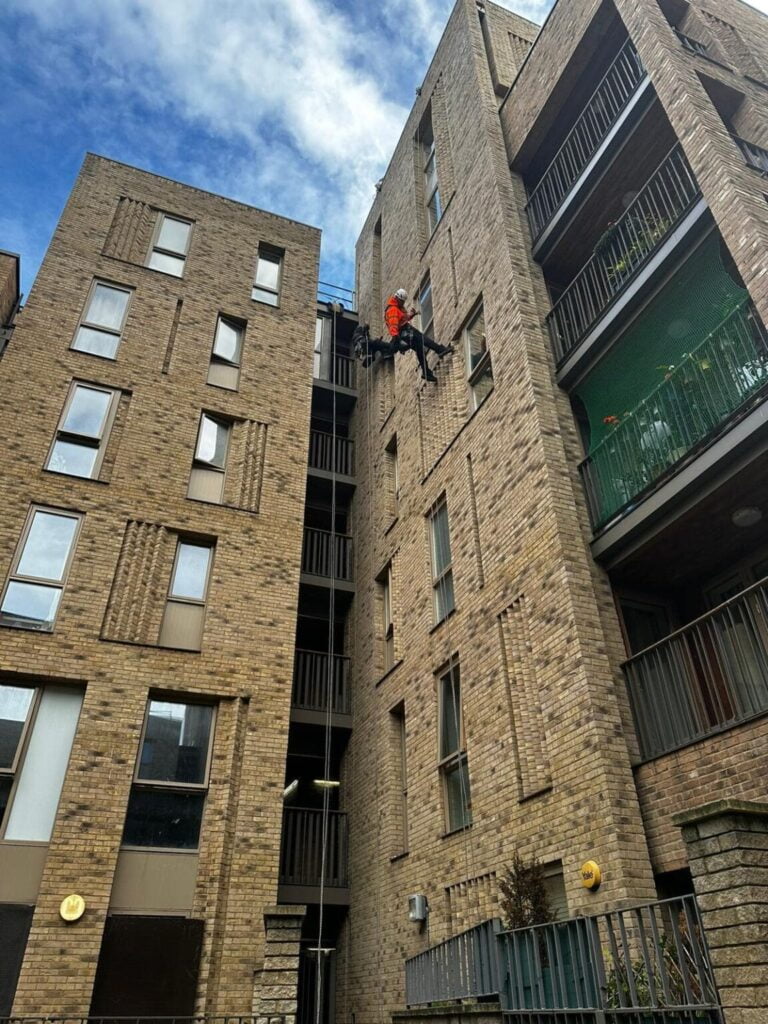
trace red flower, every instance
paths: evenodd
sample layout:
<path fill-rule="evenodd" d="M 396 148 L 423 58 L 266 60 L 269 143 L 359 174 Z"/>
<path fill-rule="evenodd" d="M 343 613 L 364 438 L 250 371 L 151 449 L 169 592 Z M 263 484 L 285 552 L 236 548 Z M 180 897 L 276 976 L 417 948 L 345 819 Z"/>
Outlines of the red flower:
<path fill-rule="evenodd" d="M 619 418 L 614 415 L 610 415 L 603 418 L 603 423 L 607 425 L 619 424 Z"/>

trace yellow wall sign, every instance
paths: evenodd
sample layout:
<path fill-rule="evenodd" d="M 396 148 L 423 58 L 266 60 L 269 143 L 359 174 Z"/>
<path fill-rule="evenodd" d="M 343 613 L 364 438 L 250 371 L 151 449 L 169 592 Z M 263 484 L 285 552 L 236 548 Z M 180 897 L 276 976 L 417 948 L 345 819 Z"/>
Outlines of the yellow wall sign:
<path fill-rule="evenodd" d="M 84 914 L 86 907 L 85 901 L 82 896 L 75 894 L 71 894 L 63 900 L 60 906 L 59 911 L 61 918 L 67 922 L 73 922 L 79 920 Z"/>
<path fill-rule="evenodd" d="M 581 873 L 582 883 L 585 888 L 593 891 L 597 889 L 601 882 L 601 869 L 595 861 L 587 860 L 581 867 Z"/>

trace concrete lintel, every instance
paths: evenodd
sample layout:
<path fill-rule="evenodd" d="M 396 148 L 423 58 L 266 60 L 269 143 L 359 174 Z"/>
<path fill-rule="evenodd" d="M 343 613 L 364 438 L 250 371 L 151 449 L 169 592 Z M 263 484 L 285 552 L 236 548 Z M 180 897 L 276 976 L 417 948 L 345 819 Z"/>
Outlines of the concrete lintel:
<path fill-rule="evenodd" d="M 697 824 L 714 818 L 732 815 L 762 818 L 768 823 L 768 802 L 749 801 L 734 799 L 720 799 L 695 808 L 678 812 L 672 815 L 672 821 L 674 825 L 680 828 Z"/>

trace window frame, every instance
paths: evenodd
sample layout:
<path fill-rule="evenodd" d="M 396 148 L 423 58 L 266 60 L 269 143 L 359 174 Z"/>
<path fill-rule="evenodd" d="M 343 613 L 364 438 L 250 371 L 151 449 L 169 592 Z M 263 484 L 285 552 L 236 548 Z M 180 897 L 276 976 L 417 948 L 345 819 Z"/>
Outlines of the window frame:
<path fill-rule="evenodd" d="M 9 682 L 7 678 L 2 678 L 0 682 L 0 690 L 3 686 L 32 690 L 32 697 L 16 748 L 12 764 L 9 768 L 0 767 L 0 780 L 7 778 L 11 779 L 7 802 L 0 823 L 0 841 L 11 843 L 20 842 L 16 840 L 5 840 L 5 835 L 21 772 L 43 692 L 43 686 L 37 685 L 30 685 L 17 681 Z"/>
<path fill-rule="evenodd" d="M 120 850 L 168 852 L 186 855 L 199 853 L 205 818 L 208 807 L 207 797 L 210 789 L 210 778 L 218 714 L 218 703 L 196 698 L 191 699 L 175 694 L 156 694 L 150 693 L 146 701 L 140 736 L 123 827 L 123 836 L 127 822 L 130 801 L 134 788 L 154 792 L 174 791 L 204 793 L 204 798 L 196 847 L 154 846 L 125 843 L 121 839 Z M 172 703 L 188 706 L 203 706 L 212 708 L 211 720 L 205 766 L 203 783 L 181 783 L 169 781 L 155 781 L 138 778 L 149 719 L 150 706 L 153 701 L 165 703 Z"/>
<path fill-rule="evenodd" d="M 400 481 L 398 451 L 398 436 L 396 431 L 391 436 L 384 449 L 387 466 L 391 496 L 391 511 L 394 518 L 398 517 L 400 502 Z"/>
<path fill-rule="evenodd" d="M 212 386 L 234 391 L 238 390 L 247 326 L 247 321 L 224 313 L 218 313 L 215 325 L 207 374 L 207 383 Z M 239 332 L 239 346 L 236 360 L 231 360 L 216 353 L 216 346 L 219 326 L 222 322 Z M 233 383 L 225 383 L 221 380 L 212 380 L 211 376 L 223 376 L 228 370 L 231 374 Z"/>
<path fill-rule="evenodd" d="M 424 187 L 425 206 L 427 221 L 427 233 L 429 238 L 434 232 L 442 219 L 443 209 L 440 194 L 440 188 L 436 154 L 436 144 L 431 105 L 425 111 L 421 130 L 422 168 Z M 430 187 L 431 178 L 434 178 L 434 186 Z"/>
<path fill-rule="evenodd" d="M 191 500 L 203 501 L 212 504 L 224 505 L 224 491 L 226 484 L 230 451 L 235 423 L 230 419 L 203 409 L 200 414 L 194 447 L 187 491 L 187 497 Z M 220 467 L 214 463 L 203 460 L 198 457 L 198 451 L 200 444 L 203 425 L 205 418 L 226 430 L 226 443 L 223 458 L 223 463 Z M 203 480 L 211 480 L 212 476 L 216 476 L 218 492 L 217 496 L 200 493 L 191 493 L 196 489 L 204 487 Z"/>
<path fill-rule="evenodd" d="M 469 828 L 473 824 L 471 789 L 469 782 L 468 755 L 467 750 L 461 684 L 460 663 L 458 657 L 453 657 L 436 673 L 437 687 L 437 765 L 441 780 L 445 833 L 449 834 Z M 448 775 L 454 771 L 462 772 L 462 768 L 466 773 L 467 787 L 464 811 L 467 820 L 460 824 L 453 824 L 450 819 L 450 803 L 448 795 Z M 443 754 L 444 685 L 446 681 L 459 700 L 453 700 L 454 715 L 458 709 L 458 718 L 456 722 L 457 748 Z M 454 691 L 454 673 L 458 674 Z"/>
<path fill-rule="evenodd" d="M 281 303 L 285 255 L 285 251 L 281 248 L 260 242 L 257 249 L 256 264 L 253 276 L 251 292 L 251 300 L 272 308 L 280 308 Z M 258 283 L 259 264 L 263 257 L 266 262 L 277 263 L 278 269 L 277 285 L 275 289 Z M 271 302 L 267 299 L 258 297 L 253 293 L 257 290 L 269 294 L 274 295 L 275 301 Z"/>
<path fill-rule="evenodd" d="M 186 533 L 176 532 L 176 543 L 156 646 L 166 649 L 195 653 L 201 651 L 214 562 L 216 549 L 216 539 L 198 537 Z M 182 595 L 178 596 L 173 593 L 181 548 L 184 544 L 195 547 L 207 547 L 209 552 L 202 598 L 194 598 Z M 169 613 L 169 608 L 176 605 L 201 609 L 198 644 L 194 647 L 165 642 L 163 638 Z"/>
<path fill-rule="evenodd" d="M 161 210 L 156 210 L 157 216 L 152 238 L 145 264 L 146 268 L 158 273 L 162 273 L 178 279 L 183 279 L 186 270 L 186 266 L 191 244 L 194 222 L 187 218 Z M 186 250 L 182 252 L 168 249 L 159 245 L 159 239 L 162 231 L 163 223 L 166 218 L 185 224 L 189 227 L 186 243 Z M 181 274 L 174 274 L 166 270 L 151 266 L 151 261 L 155 253 L 182 260 Z"/>
<path fill-rule="evenodd" d="M 420 285 L 418 294 L 419 312 L 419 320 L 421 327 L 421 331 L 424 336 L 434 340 L 433 327 L 434 329 L 434 304 L 432 294 L 431 275 L 427 272 Z M 426 323 L 423 316 L 423 297 L 426 293 L 429 297 L 429 308 L 432 314 Z"/>
<path fill-rule="evenodd" d="M 34 504 L 30 506 L 6 576 L 0 596 L 0 628 L 20 629 L 37 633 L 53 633 L 55 628 L 71 570 L 84 518 L 84 513 L 41 505 Z M 75 520 L 76 524 L 61 576 L 61 580 L 55 580 L 49 577 L 36 577 L 18 573 L 18 567 L 22 559 L 35 517 L 38 512 Z M 5 601 L 9 587 L 12 582 L 42 586 L 60 590 L 60 595 L 50 628 L 27 626 L 3 621 L 2 607 Z"/>
<path fill-rule="evenodd" d="M 101 278 L 94 277 L 89 287 L 79 320 L 74 333 L 69 349 L 87 356 L 104 359 L 114 362 L 117 358 L 135 290 L 134 288 Z M 120 291 L 128 295 L 119 329 L 109 328 L 89 320 L 87 315 L 89 307 L 99 285 L 116 291 Z M 114 355 L 105 355 L 101 353 L 92 352 L 75 346 L 82 326 L 117 339 Z"/>
<path fill-rule="evenodd" d="M 395 631 L 393 613 L 393 564 L 391 559 L 376 579 L 381 587 L 382 605 L 381 632 L 382 638 L 383 669 L 385 675 L 396 665 L 397 661 L 395 654 Z"/>
<path fill-rule="evenodd" d="M 450 539 L 450 526 L 447 497 L 444 492 L 432 506 L 427 515 L 429 535 L 429 543 L 433 602 L 434 626 L 439 625 L 455 612 L 456 605 L 453 575 L 453 558 Z M 435 523 L 443 509 L 445 513 L 446 534 L 449 559 L 447 563 L 441 570 L 437 571 L 437 537 Z M 443 615 L 439 616 L 439 595 L 447 579 L 450 579 L 451 607 L 444 611 Z"/>
<path fill-rule="evenodd" d="M 77 379 L 73 379 L 70 384 L 62 411 L 43 467 L 45 471 L 60 475 L 82 480 L 98 480 L 118 408 L 121 394 L 119 390 Z M 104 419 L 100 437 L 96 438 L 66 430 L 64 424 L 71 408 L 78 387 L 109 394 L 110 399 Z M 78 445 L 82 447 L 96 450 L 96 456 L 91 475 L 82 476 L 55 469 L 50 464 L 58 441 Z"/>
<path fill-rule="evenodd" d="M 473 412 L 482 406 L 494 389 L 495 385 L 490 347 L 488 343 L 485 322 L 484 305 L 481 300 L 473 310 L 463 330 L 464 347 L 468 386 L 472 405 Z M 481 317 L 483 321 L 483 329 L 484 349 L 474 366 L 472 365 L 471 330 Z M 490 375 L 491 387 L 483 397 L 479 396 L 477 391 L 482 379 Z"/>

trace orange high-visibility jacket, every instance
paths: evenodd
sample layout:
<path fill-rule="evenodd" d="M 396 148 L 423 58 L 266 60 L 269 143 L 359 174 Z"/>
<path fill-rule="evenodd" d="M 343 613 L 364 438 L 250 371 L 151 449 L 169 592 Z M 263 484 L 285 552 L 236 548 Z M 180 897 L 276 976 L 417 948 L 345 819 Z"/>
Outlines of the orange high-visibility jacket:
<path fill-rule="evenodd" d="M 386 326 L 391 336 L 396 337 L 404 325 L 409 323 L 412 317 L 398 301 L 393 294 L 387 300 L 384 316 Z"/>

